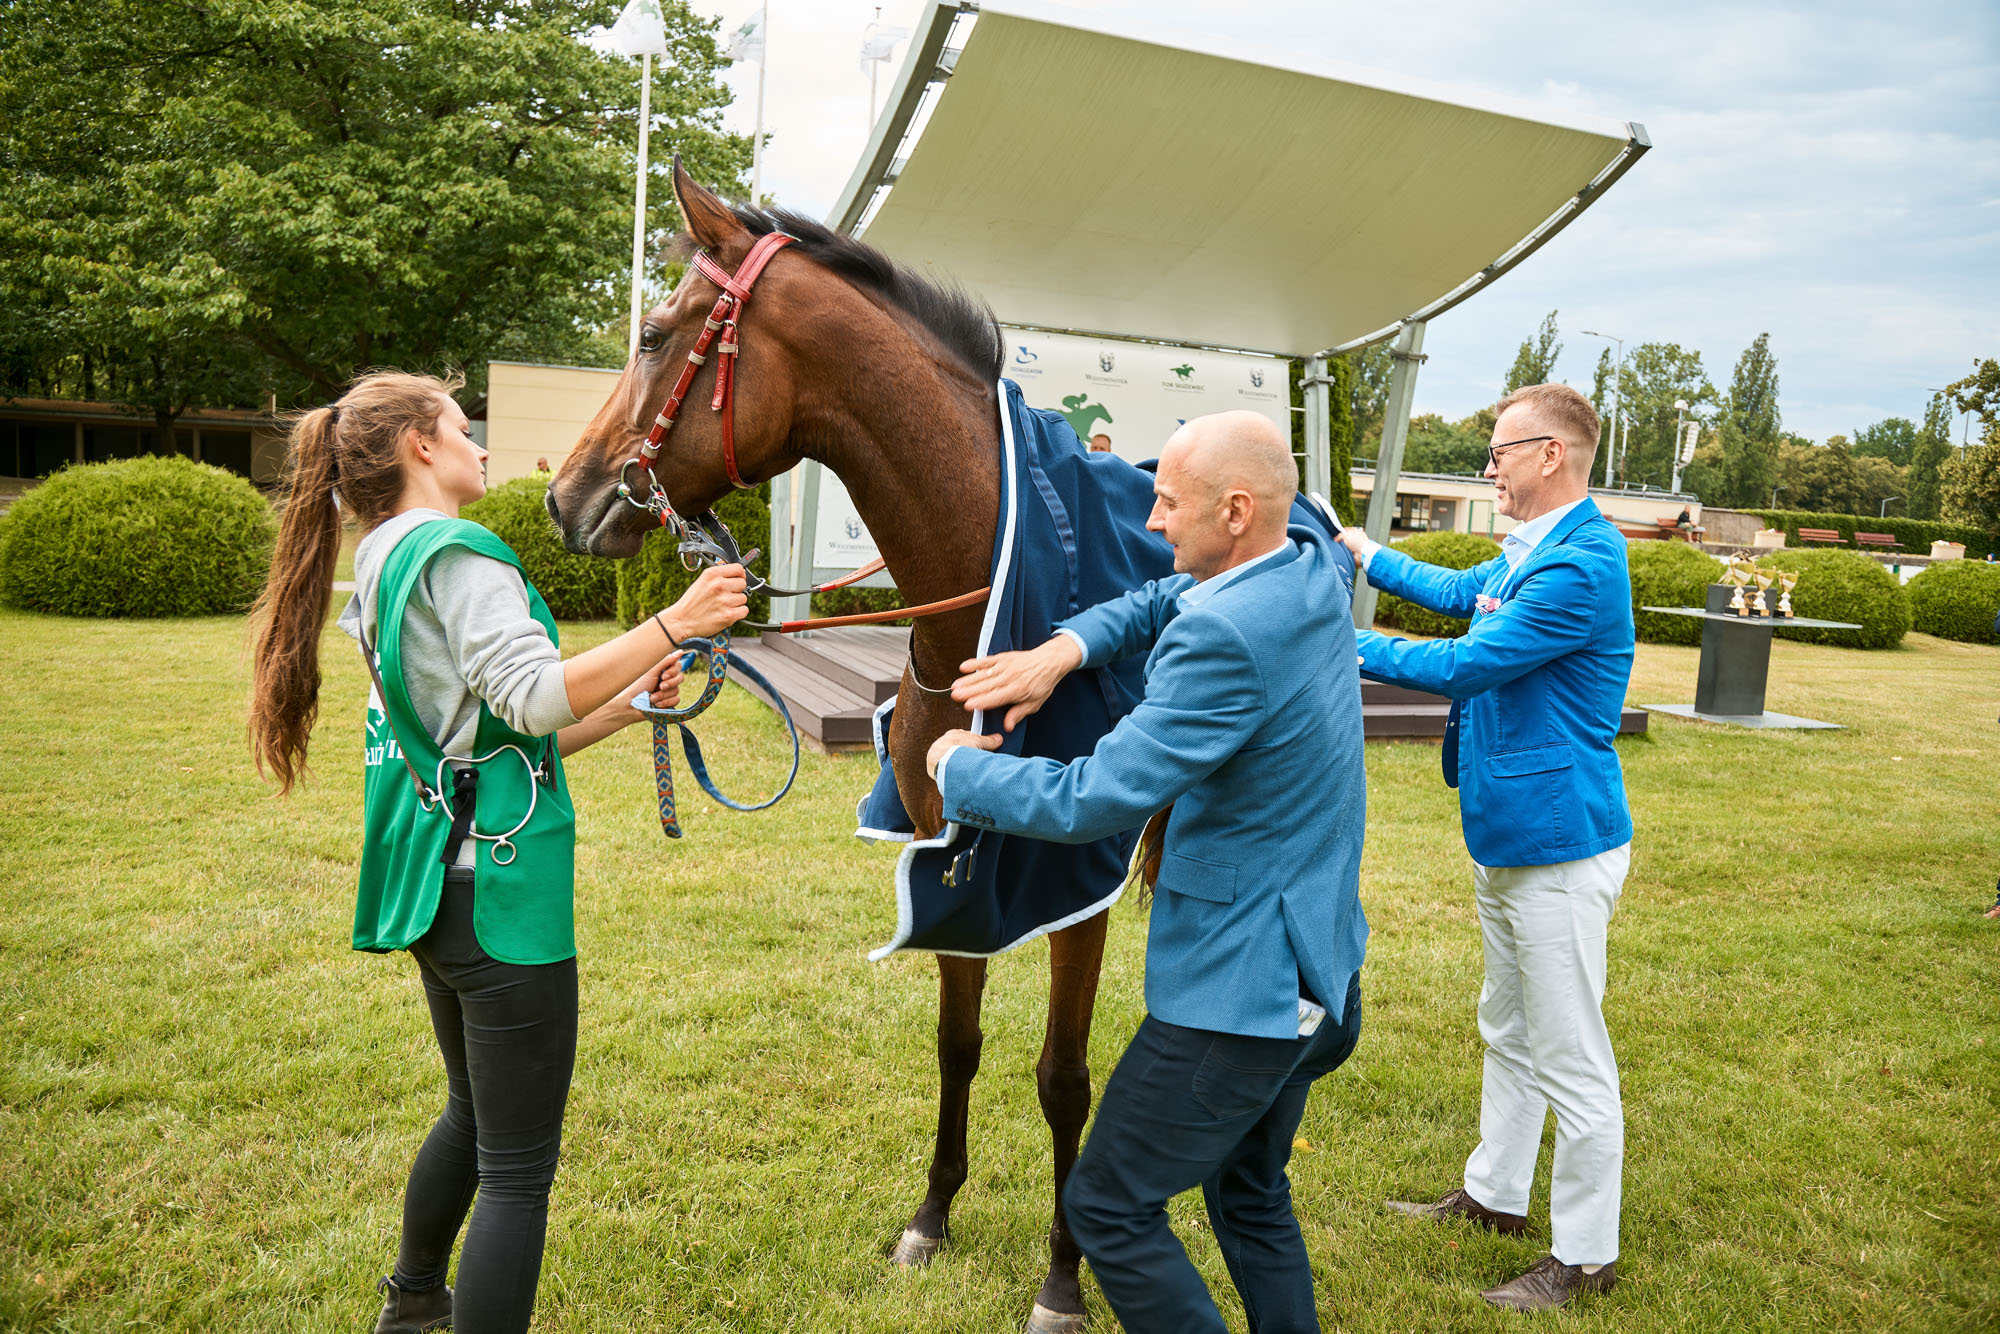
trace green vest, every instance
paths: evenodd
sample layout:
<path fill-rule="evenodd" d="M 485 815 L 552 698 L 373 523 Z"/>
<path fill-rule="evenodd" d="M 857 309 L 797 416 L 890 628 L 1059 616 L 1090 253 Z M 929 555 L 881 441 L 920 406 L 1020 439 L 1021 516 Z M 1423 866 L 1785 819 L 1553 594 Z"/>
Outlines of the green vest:
<path fill-rule="evenodd" d="M 575 955 L 573 910 L 574 816 L 555 736 L 529 737 L 512 730 L 481 703 L 472 754 L 448 758 L 419 720 L 409 696 L 400 659 L 400 632 L 409 595 L 430 559 L 449 546 L 460 546 L 520 568 L 516 554 L 488 530 L 465 519 L 424 522 L 402 538 L 388 556 L 377 593 L 376 689 L 367 710 L 364 795 L 365 829 L 353 938 L 354 949 L 381 952 L 406 948 L 430 929 L 446 869 L 442 858 L 452 823 L 453 770 L 471 763 L 479 775 L 471 837 L 476 845 L 474 928 L 480 947 L 498 961 L 520 964 L 553 963 Z M 540 593 L 527 585 L 531 613 L 555 641 L 558 629 Z"/>

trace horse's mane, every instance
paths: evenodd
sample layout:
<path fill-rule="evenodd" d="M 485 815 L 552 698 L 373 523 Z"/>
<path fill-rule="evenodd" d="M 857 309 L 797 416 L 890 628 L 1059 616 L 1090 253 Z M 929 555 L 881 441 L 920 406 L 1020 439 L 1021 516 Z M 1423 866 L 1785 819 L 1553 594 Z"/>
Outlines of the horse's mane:
<path fill-rule="evenodd" d="M 800 251 L 856 286 L 877 295 L 919 321 L 964 362 L 967 368 L 994 382 L 1003 370 L 1004 347 L 994 313 L 984 302 L 957 285 L 938 283 L 920 276 L 853 237 L 834 231 L 816 220 L 784 209 L 765 210 L 742 203 L 730 206 L 738 221 L 755 236 L 779 230 L 795 238 Z"/>

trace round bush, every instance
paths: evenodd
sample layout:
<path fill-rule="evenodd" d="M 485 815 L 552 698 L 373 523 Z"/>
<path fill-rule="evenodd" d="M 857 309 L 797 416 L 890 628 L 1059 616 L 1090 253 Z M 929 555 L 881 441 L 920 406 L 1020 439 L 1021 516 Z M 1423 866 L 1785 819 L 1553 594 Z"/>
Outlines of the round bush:
<path fill-rule="evenodd" d="M 1930 565 L 1911 579 L 1904 590 L 1909 600 L 1913 630 L 1961 642 L 1990 643 L 2000 642 L 2000 635 L 1995 634 L 1995 618 L 2000 615 L 2000 565 L 1968 560 L 1949 560 Z"/>
<path fill-rule="evenodd" d="M 1784 550 L 1771 553 L 1757 562 L 1763 569 L 1796 572 L 1801 577 L 1792 597 L 1792 609 L 1800 617 L 1852 622 L 1863 628 L 1851 631 L 1808 628 L 1780 629 L 1777 634 L 1793 640 L 1876 650 L 1897 646 L 1911 626 L 1910 602 L 1903 589 L 1887 568 L 1860 552 L 1835 550 Z"/>
<path fill-rule="evenodd" d="M 631 625 L 673 604 L 698 577 L 683 566 L 676 545 L 661 529 L 649 535 L 638 555 L 616 562 L 616 609 L 619 620 Z M 730 530 L 741 551 L 760 549 L 768 554 L 770 525 L 768 482 L 751 489 L 734 492 L 716 505 L 716 512 Z M 769 621 L 769 596 L 755 593 L 750 597 L 748 620 Z M 761 571 L 769 569 L 766 557 L 760 556 L 754 564 Z"/>
<path fill-rule="evenodd" d="M 1704 607 L 1707 587 L 1719 579 L 1724 569 L 1722 562 L 1683 541 L 1639 541 L 1629 542 L 1627 555 L 1632 592 L 1636 638 L 1642 642 L 1687 645 L 1700 644 L 1704 622 L 1697 618 L 1644 612 L 1643 606 Z"/>
<path fill-rule="evenodd" d="M 10 511 L 0 563 L 0 601 L 25 610 L 94 617 L 161 617 L 205 615 L 246 610 L 262 590 L 276 533 L 276 520 L 269 502 L 244 478 L 219 468 L 170 456 L 136 458 L 64 469 L 22 496 Z"/>
<path fill-rule="evenodd" d="M 607 619 L 617 611 L 618 587 L 617 562 L 568 552 L 543 503 L 548 477 L 538 474 L 516 479 L 491 488 L 484 498 L 462 508 L 461 517 L 482 524 L 500 538 L 519 556 L 529 581 L 540 592 L 555 618 L 569 620 Z"/>
<path fill-rule="evenodd" d="M 1418 560 L 1452 569 L 1467 569 L 1487 562 L 1500 554 L 1499 544 L 1489 538 L 1472 534 L 1444 531 L 1416 534 L 1391 544 L 1394 548 Z M 1403 599 L 1385 593 L 1379 596 L 1375 617 L 1377 623 L 1432 637 L 1457 637 L 1469 631 L 1469 621 L 1429 611 Z"/>

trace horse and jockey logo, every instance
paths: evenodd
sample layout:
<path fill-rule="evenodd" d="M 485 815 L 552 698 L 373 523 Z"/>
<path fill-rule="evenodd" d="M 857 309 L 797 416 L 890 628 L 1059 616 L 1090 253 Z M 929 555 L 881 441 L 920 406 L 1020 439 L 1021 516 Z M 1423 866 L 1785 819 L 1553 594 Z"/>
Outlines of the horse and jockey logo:
<path fill-rule="evenodd" d="M 1195 368 L 1189 363 L 1184 363 L 1171 369 L 1173 374 L 1183 381 L 1187 381 L 1192 377 Z"/>
<path fill-rule="evenodd" d="M 1264 381 L 1264 371 L 1260 369 L 1253 369 L 1249 371 L 1249 377 L 1253 388 L 1262 388 Z"/>
<path fill-rule="evenodd" d="M 1100 420 L 1108 424 L 1113 421 L 1112 415 L 1102 403 L 1091 402 L 1089 392 L 1065 395 L 1061 400 L 1062 406 L 1060 414 L 1069 424 L 1080 440 L 1089 441 L 1094 423 Z"/>
<path fill-rule="evenodd" d="M 1115 357 L 1113 353 L 1107 352 L 1099 352 L 1098 361 L 1102 372 L 1108 374 L 1113 371 L 1115 364 Z"/>

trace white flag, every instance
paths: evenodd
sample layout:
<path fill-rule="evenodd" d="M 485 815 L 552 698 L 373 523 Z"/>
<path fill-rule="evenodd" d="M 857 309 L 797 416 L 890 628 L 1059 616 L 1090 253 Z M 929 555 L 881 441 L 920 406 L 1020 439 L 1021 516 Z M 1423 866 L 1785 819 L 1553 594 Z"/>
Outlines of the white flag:
<path fill-rule="evenodd" d="M 765 31 L 758 15 L 746 19 L 731 37 L 725 52 L 728 59 L 733 62 L 763 61 L 765 51 Z"/>
<path fill-rule="evenodd" d="M 868 73 L 870 63 L 886 63 L 893 58 L 895 45 L 909 36 L 909 29 L 900 27 L 870 27 L 860 50 L 860 68 L 862 73 Z"/>
<path fill-rule="evenodd" d="M 609 32 L 611 40 L 624 55 L 634 58 L 650 55 L 664 57 L 668 51 L 664 17 L 657 0 L 630 0 Z"/>

